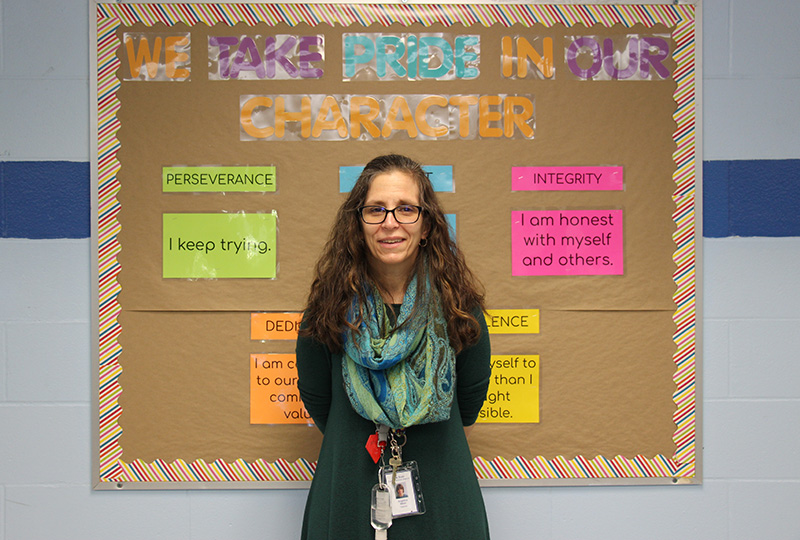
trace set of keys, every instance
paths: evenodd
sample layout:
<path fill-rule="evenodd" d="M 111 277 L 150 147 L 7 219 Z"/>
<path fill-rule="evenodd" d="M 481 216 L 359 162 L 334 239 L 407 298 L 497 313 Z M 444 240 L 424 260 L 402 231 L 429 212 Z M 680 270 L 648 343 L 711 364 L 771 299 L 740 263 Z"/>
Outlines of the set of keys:
<path fill-rule="evenodd" d="M 392 469 L 391 486 L 387 484 L 383 476 L 383 466 L 378 469 L 378 483 L 373 486 L 371 496 L 371 524 L 375 531 L 375 540 L 387 540 L 387 529 L 392 526 L 393 512 L 391 502 L 391 493 L 390 489 L 394 489 L 398 469 L 402 464 L 402 447 L 405 443 L 405 432 L 398 432 L 403 435 L 403 444 L 400 444 L 395 436 L 395 432 L 389 430 L 388 426 L 379 425 L 376 430 L 376 438 L 371 437 L 380 453 L 380 460 L 383 465 L 384 449 L 389 444 L 391 455 L 388 461 L 389 465 Z M 371 442 L 368 442 L 368 449 L 375 459 L 375 454 L 370 448 Z"/>

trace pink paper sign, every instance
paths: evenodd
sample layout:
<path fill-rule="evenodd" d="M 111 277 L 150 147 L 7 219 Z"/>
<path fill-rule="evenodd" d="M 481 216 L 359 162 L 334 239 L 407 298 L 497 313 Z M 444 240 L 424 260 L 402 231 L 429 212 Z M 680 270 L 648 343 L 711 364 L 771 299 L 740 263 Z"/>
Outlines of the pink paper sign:
<path fill-rule="evenodd" d="M 512 191 L 600 191 L 623 190 L 623 167 L 617 166 L 584 167 L 578 166 L 541 167 L 520 166 L 512 168 Z"/>
<path fill-rule="evenodd" d="M 623 244 L 623 211 L 619 209 L 602 210 L 512 211 L 512 276 L 574 275 L 622 275 L 624 271 Z"/>

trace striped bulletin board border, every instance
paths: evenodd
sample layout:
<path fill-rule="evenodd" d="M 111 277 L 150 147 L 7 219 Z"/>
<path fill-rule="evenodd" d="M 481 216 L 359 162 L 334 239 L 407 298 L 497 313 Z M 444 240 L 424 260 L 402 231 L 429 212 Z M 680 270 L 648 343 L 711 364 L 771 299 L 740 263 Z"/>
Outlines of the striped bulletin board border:
<path fill-rule="evenodd" d="M 117 235 L 120 231 L 117 172 L 121 166 L 115 157 L 120 146 L 116 134 L 120 126 L 116 114 L 120 106 L 115 94 L 119 89 L 116 28 L 140 22 L 146 24 L 245 24 L 371 25 L 409 24 L 476 25 L 605 25 L 663 24 L 671 28 L 674 41 L 676 122 L 675 141 L 674 203 L 675 281 L 675 374 L 674 413 L 676 453 L 669 457 L 577 457 L 494 459 L 474 458 L 476 475 L 484 480 L 673 479 L 690 479 L 696 476 L 696 387 L 695 172 L 696 168 L 695 5 L 535 5 L 507 4 L 425 5 L 417 4 L 97 4 L 98 219 L 99 323 L 99 481 L 121 484 L 131 482 L 304 482 L 312 479 L 316 463 L 305 460 L 265 462 L 185 461 L 124 462 L 122 457 L 119 396 L 122 390 L 119 384 L 120 328 L 117 318 L 121 310 L 117 298 L 120 291 Z"/>
<path fill-rule="evenodd" d="M 694 21 L 694 6 L 689 4 L 667 5 L 560 5 L 490 4 L 270 4 L 98 4 L 98 17 L 112 19 L 126 26 L 141 22 L 147 25 L 184 23 L 190 26 L 201 23 L 212 25 L 219 23 L 233 25 L 242 22 L 248 24 L 266 23 L 272 25 L 284 23 L 294 26 L 303 23 L 313 26 L 324 24 L 361 25 L 379 24 L 386 26 L 396 23 L 407 25 L 417 23 L 429 26 L 436 23 L 449 26 L 459 23 L 466 25 L 482 24 L 486 26 L 498 24 L 506 26 L 517 24 L 528 26 L 540 24 L 548 27 L 557 24 L 569 26 L 580 24 L 591 26 L 599 24 L 610 26 L 618 23 L 627 26 L 664 24 L 671 27 L 685 21 Z"/>

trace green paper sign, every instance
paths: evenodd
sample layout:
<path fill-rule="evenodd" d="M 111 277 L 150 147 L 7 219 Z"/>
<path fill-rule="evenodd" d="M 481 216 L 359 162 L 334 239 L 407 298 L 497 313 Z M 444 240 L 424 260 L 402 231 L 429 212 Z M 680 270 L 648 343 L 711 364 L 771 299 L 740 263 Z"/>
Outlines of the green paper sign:
<path fill-rule="evenodd" d="M 162 192 L 276 192 L 276 166 L 177 166 L 177 167 L 162 167 Z"/>
<path fill-rule="evenodd" d="M 276 260 L 277 215 L 273 214 L 219 214 L 181 213 L 183 214 L 163 214 L 163 278 L 207 278 L 211 279 L 234 278 L 276 278 Z"/>

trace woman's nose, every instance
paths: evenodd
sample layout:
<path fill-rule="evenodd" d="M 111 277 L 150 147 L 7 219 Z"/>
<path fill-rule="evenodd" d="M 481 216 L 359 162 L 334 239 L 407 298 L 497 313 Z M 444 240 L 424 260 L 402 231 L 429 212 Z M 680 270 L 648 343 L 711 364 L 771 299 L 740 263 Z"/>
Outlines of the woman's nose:
<path fill-rule="evenodd" d="M 383 227 L 388 228 L 396 228 L 400 226 L 396 219 L 393 211 L 389 211 L 391 212 L 387 212 L 385 219 L 382 224 Z"/>

